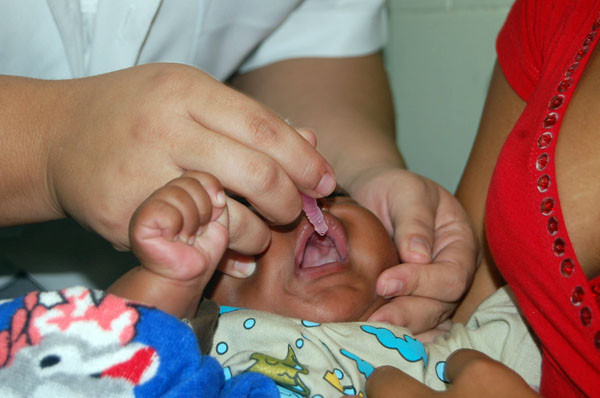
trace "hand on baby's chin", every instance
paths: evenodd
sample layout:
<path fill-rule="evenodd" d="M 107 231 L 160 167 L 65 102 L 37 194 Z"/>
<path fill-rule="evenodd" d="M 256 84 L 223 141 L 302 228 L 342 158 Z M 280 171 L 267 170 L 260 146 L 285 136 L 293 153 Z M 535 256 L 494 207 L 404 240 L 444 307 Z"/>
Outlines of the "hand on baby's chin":
<path fill-rule="evenodd" d="M 405 170 L 397 168 L 386 168 L 371 172 L 366 178 L 358 179 L 350 191 L 359 203 L 370 209 L 381 219 L 387 230 L 393 237 L 403 262 L 381 273 L 378 279 L 377 291 L 380 295 L 393 298 L 392 302 L 384 306 L 373 315 L 370 320 L 402 325 L 417 333 L 431 329 L 450 316 L 471 281 L 477 262 L 479 250 L 468 217 L 457 200 L 439 184 Z"/>

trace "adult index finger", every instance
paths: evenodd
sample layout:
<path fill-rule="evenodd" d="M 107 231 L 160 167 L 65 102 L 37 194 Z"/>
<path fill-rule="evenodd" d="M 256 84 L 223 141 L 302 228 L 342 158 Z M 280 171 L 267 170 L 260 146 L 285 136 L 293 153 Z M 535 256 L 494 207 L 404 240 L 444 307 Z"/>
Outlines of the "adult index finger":
<path fill-rule="evenodd" d="M 192 121 L 188 120 L 178 125 L 179 133 L 170 138 L 173 151 L 171 155 L 178 166 L 185 170 L 199 170 L 207 172 L 215 176 L 226 190 L 244 198 L 268 221 L 275 224 L 288 224 L 295 220 L 301 212 L 302 204 L 298 189 L 291 178 L 277 162 L 265 154 L 248 147 L 231 138 L 203 127 Z"/>
<path fill-rule="evenodd" d="M 289 176 L 299 190 L 313 197 L 327 196 L 335 189 L 335 173 L 332 167 L 318 151 L 292 127 L 268 108 L 247 96 L 214 80 L 208 80 L 204 77 L 188 100 L 188 113 L 198 123 L 207 128 L 231 138 L 246 146 L 264 154 L 278 163 Z"/>

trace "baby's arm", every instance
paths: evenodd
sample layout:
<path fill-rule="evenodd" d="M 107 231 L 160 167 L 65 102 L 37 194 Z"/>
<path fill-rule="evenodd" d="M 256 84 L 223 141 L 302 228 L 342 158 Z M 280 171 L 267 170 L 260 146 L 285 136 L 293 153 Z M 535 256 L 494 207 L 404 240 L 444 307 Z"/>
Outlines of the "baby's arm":
<path fill-rule="evenodd" d="M 222 187 L 218 180 L 210 174 L 198 172 L 188 172 L 181 177 L 171 181 L 156 191 L 141 204 L 132 217 L 129 232 L 132 249 L 142 264 L 131 270 L 109 287 L 108 292 L 134 301 L 154 306 L 177 317 L 190 317 L 194 315 L 205 288 L 228 245 L 228 218 L 225 197 Z"/>
<path fill-rule="evenodd" d="M 502 398 L 506 397 L 537 398 L 541 397 L 515 372 L 501 363 L 476 350 L 466 349 L 461 349 L 454 352 L 445 362 L 444 375 L 450 384 L 446 391 L 436 391 L 392 366 L 386 366 L 375 369 L 367 381 L 366 391 L 369 398 L 394 398 L 398 397 L 413 398 L 433 397 L 444 398 L 460 397 L 465 398 Z"/>

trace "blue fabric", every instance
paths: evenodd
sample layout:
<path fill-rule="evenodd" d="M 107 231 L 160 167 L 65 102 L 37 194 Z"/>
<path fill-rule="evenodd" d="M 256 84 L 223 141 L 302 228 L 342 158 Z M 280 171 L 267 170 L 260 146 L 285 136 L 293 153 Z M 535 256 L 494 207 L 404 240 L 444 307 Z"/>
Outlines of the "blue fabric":
<path fill-rule="evenodd" d="M 138 397 L 172 397 L 241 398 L 250 397 L 279 398 L 279 392 L 272 380 L 258 373 L 245 373 L 226 380 L 223 369 L 215 358 L 201 354 L 193 331 L 181 321 L 159 310 L 131 303 L 113 296 L 104 296 L 101 292 L 80 288 L 71 288 L 57 292 L 31 293 L 27 296 L 28 308 L 23 297 L 0 304 L 0 360 L 0 396 L 53 396 L 76 395 L 101 396 L 105 394 L 119 396 L 132 392 Z M 61 366 L 61 379 L 44 376 L 54 366 Z"/>
<path fill-rule="evenodd" d="M 10 327 L 10 323 L 13 315 L 17 309 L 23 307 L 24 303 L 23 302 L 23 297 L 19 297 L 19 298 L 5 302 L 0 305 L 0 331 L 6 330 Z"/>
<path fill-rule="evenodd" d="M 159 368 L 156 375 L 149 381 L 135 388 L 135 396 L 146 397 L 179 396 L 195 391 L 206 391 L 205 397 L 217 397 L 219 390 L 224 382 L 220 365 L 216 362 L 217 370 L 212 362 L 204 359 L 200 353 L 194 334 L 188 326 L 174 317 L 159 310 L 135 305 L 140 314 L 140 320 L 137 324 L 137 334 L 133 341 L 142 343 L 155 349 L 160 359 Z"/>
<path fill-rule="evenodd" d="M 255 398 L 279 398 L 280 396 L 279 391 L 273 381 L 260 373 L 249 372 L 240 374 L 233 377 L 227 381 L 220 395 L 222 397 Z"/>

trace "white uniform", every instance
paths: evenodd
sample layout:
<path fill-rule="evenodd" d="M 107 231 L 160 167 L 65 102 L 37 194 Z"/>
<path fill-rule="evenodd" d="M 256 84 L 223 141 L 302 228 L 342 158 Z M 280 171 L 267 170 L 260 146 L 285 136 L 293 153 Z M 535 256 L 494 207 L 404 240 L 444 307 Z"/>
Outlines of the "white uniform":
<path fill-rule="evenodd" d="M 0 2 L 0 73 L 40 78 L 61 79 L 94 75 L 151 62 L 175 62 L 197 66 L 221 81 L 236 71 L 244 71 L 288 58 L 321 56 L 328 57 L 362 55 L 381 49 L 386 38 L 385 0 L 121 0 L 21 0 Z"/>

